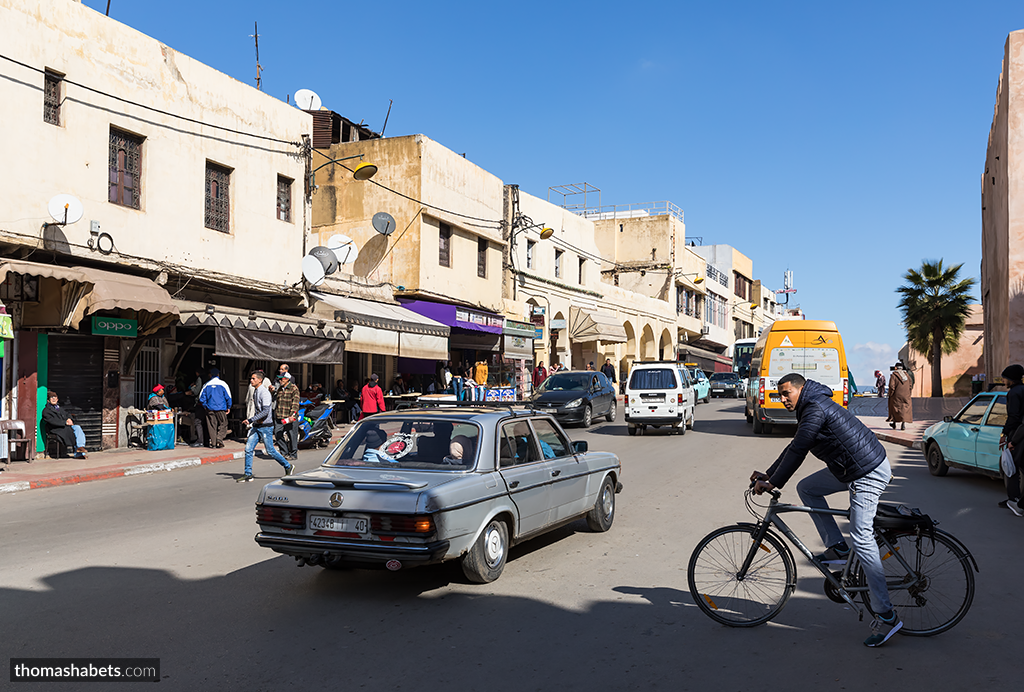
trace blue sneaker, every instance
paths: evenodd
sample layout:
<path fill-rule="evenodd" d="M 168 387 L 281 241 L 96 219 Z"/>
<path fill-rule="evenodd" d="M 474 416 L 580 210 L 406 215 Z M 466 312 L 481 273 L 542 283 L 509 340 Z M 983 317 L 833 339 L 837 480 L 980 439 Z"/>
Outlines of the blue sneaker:
<path fill-rule="evenodd" d="M 864 641 L 864 645 L 870 647 L 878 647 L 884 644 L 890 638 L 902 628 L 903 624 L 894 608 L 889 612 L 887 616 L 876 615 L 871 624 L 871 628 L 872 634 Z"/>
<path fill-rule="evenodd" d="M 835 544 L 819 555 L 815 556 L 815 559 L 824 564 L 831 565 L 846 565 L 850 550 L 846 543 L 843 542 Z"/>

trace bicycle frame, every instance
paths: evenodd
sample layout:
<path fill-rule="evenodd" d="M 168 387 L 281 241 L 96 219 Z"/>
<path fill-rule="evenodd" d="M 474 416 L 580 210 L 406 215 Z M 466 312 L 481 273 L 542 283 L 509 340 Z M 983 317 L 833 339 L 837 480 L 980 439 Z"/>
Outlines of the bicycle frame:
<path fill-rule="evenodd" d="M 821 509 L 778 502 L 781 492 L 771 491 L 772 498 L 765 514 L 756 525 L 755 538 L 737 575 L 739 581 L 745 577 L 756 556 L 756 551 L 762 548 L 762 542 L 770 526 L 774 526 L 799 550 L 836 590 L 837 594 L 858 613 L 859 619 L 863 619 L 863 611 L 850 594 L 868 592 L 868 585 L 847 587 L 842 584 L 854 573 L 858 563 L 855 549 L 851 548 L 850 554 L 838 580 L 827 566 L 815 559 L 813 554 L 785 522 L 778 515 L 783 513 L 796 512 L 811 514 L 827 514 L 849 518 L 849 510 L 829 509 Z M 884 534 L 876 529 L 874 533 L 879 544 L 888 550 L 886 557 L 894 556 L 908 575 L 914 577 L 909 580 L 904 579 L 894 582 L 887 581 L 887 587 L 891 590 L 909 590 L 921 583 L 921 578 Z"/>

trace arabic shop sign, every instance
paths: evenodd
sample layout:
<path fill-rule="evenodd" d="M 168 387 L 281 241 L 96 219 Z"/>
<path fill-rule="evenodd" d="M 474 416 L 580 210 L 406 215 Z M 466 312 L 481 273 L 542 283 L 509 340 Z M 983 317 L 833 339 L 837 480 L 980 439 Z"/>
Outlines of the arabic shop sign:
<path fill-rule="evenodd" d="M 100 316 L 92 316 L 92 335 L 98 335 L 136 338 L 138 334 L 137 325 L 137 320 Z"/>

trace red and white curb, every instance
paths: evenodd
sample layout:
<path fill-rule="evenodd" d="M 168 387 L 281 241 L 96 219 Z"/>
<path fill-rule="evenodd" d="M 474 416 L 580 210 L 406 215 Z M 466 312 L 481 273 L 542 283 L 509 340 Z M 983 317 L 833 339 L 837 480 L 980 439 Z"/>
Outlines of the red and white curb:
<path fill-rule="evenodd" d="M 90 481 L 164 472 L 239 459 L 243 459 L 245 455 L 244 451 L 237 452 L 202 458 L 178 459 L 124 467 L 108 466 L 81 472 L 71 472 L 55 476 L 28 481 L 18 481 L 0 484 L 0 495 L 13 493 L 32 489 L 74 484 Z"/>

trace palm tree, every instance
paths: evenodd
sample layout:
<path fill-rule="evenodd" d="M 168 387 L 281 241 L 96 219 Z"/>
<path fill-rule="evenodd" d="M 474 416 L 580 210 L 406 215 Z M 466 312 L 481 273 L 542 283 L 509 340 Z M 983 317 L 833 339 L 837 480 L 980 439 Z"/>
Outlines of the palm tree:
<path fill-rule="evenodd" d="M 950 354 L 957 349 L 974 299 L 970 294 L 976 282 L 973 278 L 959 279 L 961 264 L 945 268 L 941 259 L 937 261 L 923 261 L 921 270 L 909 269 L 903 278 L 906 283 L 895 290 L 902 296 L 899 305 L 911 347 L 920 353 L 927 354 L 931 369 L 932 397 L 942 397 L 941 357 L 943 353 Z"/>

